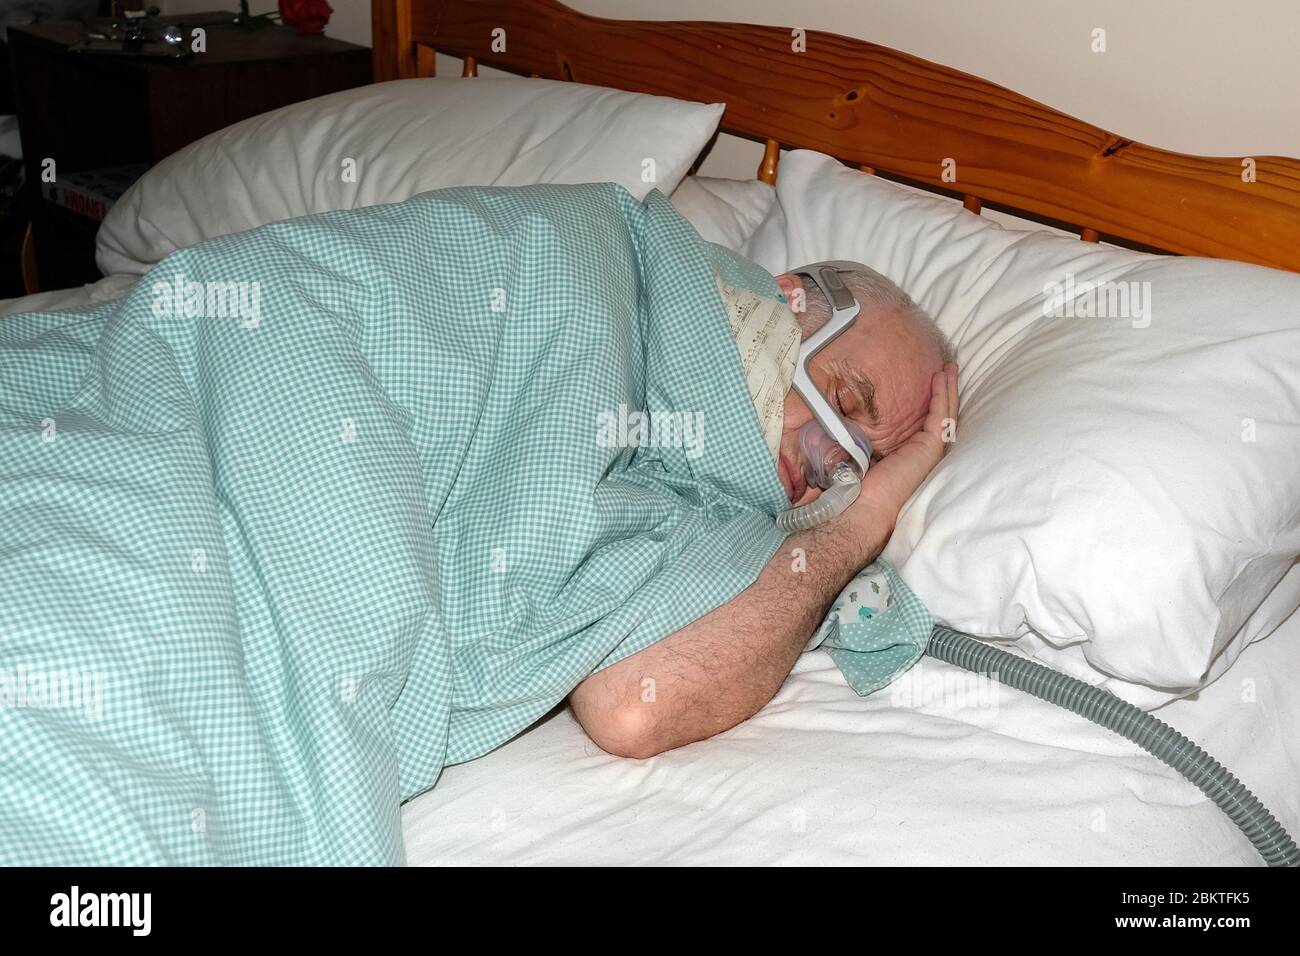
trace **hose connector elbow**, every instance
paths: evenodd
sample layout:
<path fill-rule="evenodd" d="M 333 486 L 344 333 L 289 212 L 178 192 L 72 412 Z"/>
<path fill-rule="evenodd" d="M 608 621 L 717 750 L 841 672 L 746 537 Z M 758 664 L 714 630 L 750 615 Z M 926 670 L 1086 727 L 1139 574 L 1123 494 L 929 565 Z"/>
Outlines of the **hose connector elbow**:
<path fill-rule="evenodd" d="M 853 465 L 846 461 L 840 463 L 832 473 L 830 486 L 814 501 L 801 507 L 787 509 L 776 517 L 777 529 L 787 535 L 795 532 L 809 529 L 823 524 L 842 513 L 858 498 L 861 486 L 861 479 Z"/>

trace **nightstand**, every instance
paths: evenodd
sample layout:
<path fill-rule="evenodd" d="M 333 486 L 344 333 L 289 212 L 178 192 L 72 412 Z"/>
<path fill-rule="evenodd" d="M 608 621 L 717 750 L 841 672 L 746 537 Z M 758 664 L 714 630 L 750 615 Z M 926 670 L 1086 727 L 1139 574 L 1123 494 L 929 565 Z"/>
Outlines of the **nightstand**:
<path fill-rule="evenodd" d="M 12 27 L 8 30 L 39 285 L 42 290 L 74 286 L 100 278 L 94 263 L 95 208 L 75 212 L 41 197 L 42 163 L 53 158 L 57 175 L 153 163 L 193 141 L 237 121 L 291 103 L 370 83 L 372 74 L 370 49 L 320 36 L 304 36 L 278 25 L 250 31 L 231 24 L 232 12 L 211 12 L 164 18 L 165 22 L 182 24 L 187 38 L 195 25 L 206 29 L 206 51 L 181 60 L 70 52 L 89 33 L 85 23 L 51 22 Z M 109 21 L 91 21 L 101 29 Z"/>

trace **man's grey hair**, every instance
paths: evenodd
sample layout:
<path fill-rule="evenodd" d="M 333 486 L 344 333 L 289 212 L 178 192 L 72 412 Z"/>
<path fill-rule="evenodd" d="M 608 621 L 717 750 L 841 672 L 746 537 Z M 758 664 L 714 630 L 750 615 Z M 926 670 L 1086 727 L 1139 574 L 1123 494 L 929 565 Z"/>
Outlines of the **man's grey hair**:
<path fill-rule="evenodd" d="M 860 304 L 864 313 L 872 305 L 882 305 L 896 309 L 912 319 L 915 324 L 936 346 L 944 363 L 955 361 L 955 351 L 950 341 L 931 316 L 918 306 L 906 292 L 889 278 L 865 266 L 858 270 L 842 273 L 843 280 Z M 831 312 L 829 304 L 815 283 L 805 278 L 804 283 L 805 311 L 797 314 L 803 335 L 809 336 L 829 320 Z"/>

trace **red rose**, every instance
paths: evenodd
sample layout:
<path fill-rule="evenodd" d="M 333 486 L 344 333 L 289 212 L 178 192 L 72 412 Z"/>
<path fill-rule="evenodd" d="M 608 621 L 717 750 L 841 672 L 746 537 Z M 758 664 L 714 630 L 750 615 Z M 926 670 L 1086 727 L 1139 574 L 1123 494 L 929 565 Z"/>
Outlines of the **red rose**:
<path fill-rule="evenodd" d="M 333 10 L 326 0 L 278 0 L 279 13 L 283 23 L 296 29 L 301 34 L 321 34 L 329 20 Z"/>

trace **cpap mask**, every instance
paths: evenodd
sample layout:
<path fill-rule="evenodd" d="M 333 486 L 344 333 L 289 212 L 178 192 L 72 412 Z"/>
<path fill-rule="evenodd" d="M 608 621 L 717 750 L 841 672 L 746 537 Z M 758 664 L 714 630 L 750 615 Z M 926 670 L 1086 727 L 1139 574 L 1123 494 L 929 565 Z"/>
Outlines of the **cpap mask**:
<path fill-rule="evenodd" d="M 839 259 L 814 263 L 789 271 L 813 281 L 831 307 L 831 317 L 823 326 L 802 342 L 794 371 L 792 387 L 812 412 L 814 418 L 801 428 L 798 438 L 804 462 L 803 475 L 809 485 L 825 489 L 811 504 L 786 510 L 775 519 L 778 529 L 787 534 L 820 525 L 844 511 L 859 495 L 861 481 L 869 468 L 871 455 L 870 441 L 860 427 L 842 418 L 814 384 L 808 372 L 808 365 L 812 358 L 853 324 L 860 312 L 860 305 L 841 278 L 840 273 L 866 269 L 859 263 Z"/>

